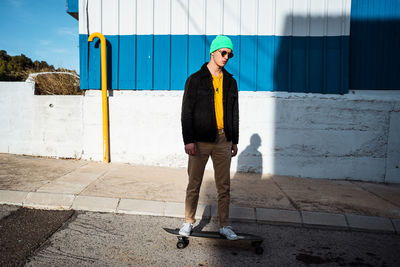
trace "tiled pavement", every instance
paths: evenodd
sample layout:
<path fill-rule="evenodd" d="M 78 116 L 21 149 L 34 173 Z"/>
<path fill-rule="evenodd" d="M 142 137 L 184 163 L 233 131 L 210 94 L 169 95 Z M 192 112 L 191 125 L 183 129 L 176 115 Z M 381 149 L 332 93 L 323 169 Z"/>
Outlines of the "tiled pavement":
<path fill-rule="evenodd" d="M 187 178 L 185 169 L 175 169 L 163 167 L 143 166 L 113 163 L 109 164 L 75 160 L 54 159 L 6 154 L 0 154 L 0 204 L 18 205 L 32 208 L 55 209 L 69 209 L 160 216 L 183 217 L 185 190 Z M 400 184 L 383 184 L 337 180 L 314 179 L 239 173 L 232 173 L 232 184 L 230 218 L 235 221 L 250 221 L 260 223 L 267 223 L 301 225 L 305 227 L 320 227 L 347 230 L 355 230 L 394 233 L 400 234 Z M 200 197 L 200 202 L 197 212 L 197 218 L 216 218 L 216 193 L 212 172 L 206 171 Z"/>

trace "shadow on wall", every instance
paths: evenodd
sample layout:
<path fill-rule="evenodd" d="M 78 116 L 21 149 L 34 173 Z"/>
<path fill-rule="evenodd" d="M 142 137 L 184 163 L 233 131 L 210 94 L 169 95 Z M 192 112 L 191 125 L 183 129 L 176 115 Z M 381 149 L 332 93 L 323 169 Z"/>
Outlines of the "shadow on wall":
<path fill-rule="evenodd" d="M 275 62 L 273 63 L 273 84 L 274 91 L 341 94 L 348 93 L 348 80 L 349 36 L 345 34 L 345 30 L 334 26 L 341 25 L 342 17 L 330 17 L 326 18 L 315 16 L 310 17 L 294 16 L 286 18 L 284 32 L 295 36 L 274 36 Z M 266 57 L 262 60 L 269 60 Z"/>
<path fill-rule="evenodd" d="M 274 49 L 275 55 L 273 64 L 273 91 L 332 94 L 348 94 L 349 60 L 350 37 L 346 35 L 342 16 L 331 16 L 327 17 L 315 16 L 308 17 L 296 15 L 285 19 L 283 32 L 288 35 L 280 36 L 274 36 Z M 335 104 L 328 101 L 333 106 L 327 106 L 327 103 L 317 103 L 308 98 L 301 100 L 276 97 L 273 100 L 274 108 L 270 111 L 274 114 L 271 122 L 265 121 L 266 125 L 262 125 L 262 129 L 271 129 L 271 133 L 267 136 L 272 140 L 263 140 L 271 145 L 271 152 L 268 156 L 272 164 L 266 172 L 276 175 L 288 175 L 300 177 L 312 177 L 311 174 L 322 177 L 329 177 L 329 173 L 324 172 L 325 166 L 333 161 L 326 156 L 340 154 L 340 150 L 337 149 L 343 137 L 332 130 L 326 130 L 344 122 L 336 114 Z M 267 57 L 260 59 L 267 61 Z"/>
<path fill-rule="evenodd" d="M 250 139 L 250 143 L 243 151 L 239 153 L 237 165 L 237 172 L 259 173 L 262 174 L 263 172 L 263 160 L 261 152 L 258 150 L 261 145 L 261 139 L 260 135 L 256 133 L 252 135 Z"/>
<path fill-rule="evenodd" d="M 399 73 L 400 65 L 400 19 L 385 18 L 379 19 L 374 18 L 366 20 L 352 17 L 351 25 L 350 46 L 350 76 L 349 85 L 350 89 L 363 90 L 361 89 L 372 90 L 400 90 L 400 85 Z M 392 11 L 397 13 L 400 18 L 400 8 Z M 400 2 L 396 4 L 400 7 Z"/>
<path fill-rule="evenodd" d="M 351 35 L 346 34 L 342 28 L 341 16 L 331 16 L 326 19 L 314 16 L 310 19 L 306 17 L 296 16 L 286 19 L 284 32 L 295 36 L 241 36 L 239 41 L 236 36 L 231 36 L 236 46 L 240 48 L 234 58 L 227 66 L 237 78 L 240 89 L 247 91 L 280 91 L 314 93 L 341 94 L 348 93 L 349 88 L 354 89 L 385 90 L 389 89 L 396 90 L 400 89 L 400 83 L 397 77 L 400 59 L 400 28 L 400 19 L 385 18 L 383 14 L 381 19 L 373 18 L 360 18 L 353 16 L 354 8 L 351 18 Z"/>
<path fill-rule="evenodd" d="M 377 161 L 385 161 L 387 144 L 385 142 L 389 125 L 381 123 L 388 118 L 371 110 L 343 109 L 342 101 L 331 99 L 321 99 L 313 103 L 312 99 L 292 101 L 281 98 L 275 98 L 273 145 L 273 173 L 303 177 L 319 177 L 341 179 L 351 178 L 362 179 L 365 174 L 376 176 L 376 181 L 384 182 L 384 173 L 375 170 L 382 168 Z M 276 49 L 278 49 L 274 65 L 274 87 L 281 91 L 338 94 L 348 93 L 349 85 L 351 89 L 400 89 L 400 83 L 397 78 L 400 59 L 400 50 L 395 48 L 400 46 L 400 20 L 370 18 L 354 19 L 353 14 L 359 11 L 353 7 L 351 21 L 351 36 L 341 36 L 340 18 L 330 16 L 326 19 L 313 17 L 310 29 L 323 29 L 331 36 L 277 37 Z M 293 25 L 288 18 L 285 24 L 295 32 L 297 25 L 307 25 L 307 18 L 294 16 Z M 377 129 L 366 132 L 365 129 Z M 371 118 L 366 121 L 365 116 Z"/>

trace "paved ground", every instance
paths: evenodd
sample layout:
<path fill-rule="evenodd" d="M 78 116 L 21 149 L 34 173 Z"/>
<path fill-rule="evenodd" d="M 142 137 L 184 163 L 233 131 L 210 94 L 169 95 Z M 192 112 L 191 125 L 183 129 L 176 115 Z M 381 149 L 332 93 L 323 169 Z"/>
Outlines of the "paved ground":
<path fill-rule="evenodd" d="M 60 228 L 63 223 L 70 218 L 74 211 L 53 211 L 35 210 L 3 205 L 1 206 L 0 233 L 0 266 L 17 266 L 24 263 L 27 257 L 43 244 L 44 244 L 49 237 Z"/>
<path fill-rule="evenodd" d="M 188 247 L 182 250 L 176 248 L 176 237 L 166 233 L 160 228 L 180 226 L 182 220 L 177 218 L 80 211 L 56 211 L 30 210 L 0 205 L 1 214 L 10 213 L 0 220 L 0 239 L 2 250 L 0 254 L 0 266 L 24 264 L 28 266 L 308 266 L 313 263 L 322 266 L 400 266 L 399 250 L 400 244 L 400 235 L 312 228 L 297 226 L 272 225 L 259 223 L 244 223 L 236 222 L 232 224 L 238 231 L 261 235 L 264 239 L 264 255 L 256 255 L 250 244 L 243 241 L 232 241 L 191 238 Z M 214 230 L 218 227 L 215 220 L 201 220 L 202 230 Z M 13 251 L 6 245 L 14 242 Z M 24 249 L 31 244 L 35 244 L 30 250 Z M 7 227 L 12 228 L 15 233 L 10 234 Z"/>
<path fill-rule="evenodd" d="M 54 159 L 6 154 L 0 154 L 0 204 L 18 205 L 35 208 L 67 210 L 71 209 L 133 214 L 178 217 L 183 217 L 185 190 L 187 178 L 186 169 L 180 169 L 112 163 L 108 164 L 87 161 Z M 233 221 L 283 223 L 310 226 L 335 227 L 346 230 L 353 229 L 394 233 L 400 233 L 400 184 L 384 184 L 339 180 L 310 179 L 281 176 L 272 176 L 256 174 L 232 173 L 231 216 Z M 198 216 L 215 217 L 216 192 L 212 172 L 207 171 L 202 186 Z"/>

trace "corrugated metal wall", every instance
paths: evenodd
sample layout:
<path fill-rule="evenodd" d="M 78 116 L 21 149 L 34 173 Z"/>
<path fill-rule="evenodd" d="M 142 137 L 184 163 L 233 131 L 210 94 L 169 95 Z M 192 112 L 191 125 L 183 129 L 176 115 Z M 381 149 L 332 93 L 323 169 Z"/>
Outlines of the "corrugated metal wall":
<path fill-rule="evenodd" d="M 66 9 L 67 13 L 68 13 L 72 16 L 77 19 L 79 19 L 79 1 L 77 0 L 67 0 L 66 3 Z"/>
<path fill-rule="evenodd" d="M 213 38 L 218 34 L 229 35 L 233 40 L 235 57 L 228 63 L 227 69 L 235 75 L 241 90 L 341 93 L 348 92 L 348 71 L 350 16 L 351 0 L 345 0 L 118 0 L 79 0 L 80 61 L 81 89 L 100 89 L 100 58 L 99 43 L 87 43 L 88 34 L 95 32 L 102 32 L 108 40 L 108 59 L 109 87 L 115 89 L 137 89 L 182 90 L 187 77 L 209 59 L 209 46 Z"/>
<path fill-rule="evenodd" d="M 351 25 L 351 35 L 350 40 L 351 44 L 350 55 L 350 88 L 355 89 L 371 89 L 375 90 L 400 89 L 400 0 L 352 0 Z"/>

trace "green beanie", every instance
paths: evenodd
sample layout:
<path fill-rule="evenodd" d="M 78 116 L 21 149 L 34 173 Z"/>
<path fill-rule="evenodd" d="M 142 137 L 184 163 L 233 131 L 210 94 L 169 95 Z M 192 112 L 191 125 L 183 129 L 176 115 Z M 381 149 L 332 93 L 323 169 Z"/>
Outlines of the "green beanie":
<path fill-rule="evenodd" d="M 219 49 L 224 48 L 228 48 L 232 50 L 233 52 L 233 44 L 230 38 L 226 36 L 222 35 L 218 35 L 212 42 L 210 48 L 210 54 Z"/>

